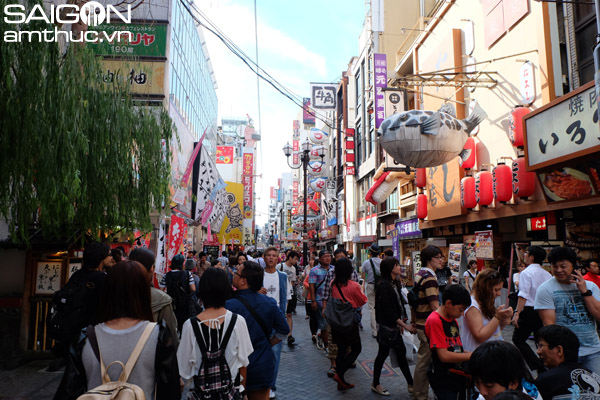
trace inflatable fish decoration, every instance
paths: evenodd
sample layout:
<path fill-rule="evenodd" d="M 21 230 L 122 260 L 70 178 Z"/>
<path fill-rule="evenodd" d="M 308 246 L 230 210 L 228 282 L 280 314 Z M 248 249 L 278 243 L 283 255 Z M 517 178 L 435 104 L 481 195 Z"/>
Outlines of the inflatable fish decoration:
<path fill-rule="evenodd" d="M 469 157 L 472 150 L 463 148 L 468 137 L 487 115 L 476 102 L 473 110 L 467 119 L 461 120 L 457 119 L 454 107 L 449 104 L 445 104 L 437 111 L 429 111 L 413 110 L 395 114 L 383 121 L 378 131 L 379 141 L 384 150 L 397 162 L 413 168 L 424 168 L 442 165 L 460 155 L 460 164 Z"/>

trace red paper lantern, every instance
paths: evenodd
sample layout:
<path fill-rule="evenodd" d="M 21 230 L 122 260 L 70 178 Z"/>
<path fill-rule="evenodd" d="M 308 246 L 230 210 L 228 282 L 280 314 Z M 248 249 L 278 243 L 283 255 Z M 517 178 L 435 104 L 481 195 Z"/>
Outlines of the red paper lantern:
<path fill-rule="evenodd" d="M 512 176 L 513 180 L 512 184 L 512 188 L 514 195 L 524 199 L 531 196 L 535 193 L 535 184 L 536 174 L 533 172 L 527 172 L 526 169 L 525 158 L 521 157 L 514 160 L 512 164 Z"/>
<path fill-rule="evenodd" d="M 476 143 L 474 138 L 472 137 L 468 137 L 464 147 L 465 150 L 471 150 L 471 153 L 467 159 L 467 160 L 463 161 L 459 158 L 459 162 L 462 162 L 460 166 L 465 169 L 470 169 L 474 167 L 476 162 Z"/>
<path fill-rule="evenodd" d="M 477 202 L 480 206 L 487 206 L 491 204 L 493 200 L 493 192 L 492 175 L 490 171 L 479 171 L 475 176 L 475 191 Z"/>
<path fill-rule="evenodd" d="M 496 167 L 494 167 L 492 172 L 493 186 L 493 191 L 494 197 L 497 201 L 504 202 L 510 201 L 512 197 L 512 171 L 511 167 L 503 163 L 499 163 Z"/>
<path fill-rule="evenodd" d="M 426 185 L 426 169 L 424 168 L 418 168 L 416 169 L 415 178 L 415 183 L 418 188 L 424 188 Z"/>
<path fill-rule="evenodd" d="M 516 106 L 511 113 L 511 116 L 509 120 L 509 134 L 512 145 L 516 147 L 524 147 L 523 130 L 523 117 L 531 111 L 528 108 L 520 106 Z"/>
<path fill-rule="evenodd" d="M 421 193 L 417 195 L 416 211 L 417 215 L 417 217 L 422 220 L 426 218 L 427 216 L 427 206 L 428 200 L 426 195 L 422 193 Z"/>
<path fill-rule="evenodd" d="M 460 184 L 461 192 L 461 206 L 470 209 L 474 208 L 477 204 L 477 200 L 475 194 L 475 177 L 469 176 L 462 179 Z"/>

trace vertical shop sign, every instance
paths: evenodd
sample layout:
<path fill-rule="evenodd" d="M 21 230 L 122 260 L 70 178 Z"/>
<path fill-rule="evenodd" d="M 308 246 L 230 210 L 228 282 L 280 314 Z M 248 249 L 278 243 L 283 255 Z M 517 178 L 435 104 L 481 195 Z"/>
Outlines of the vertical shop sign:
<path fill-rule="evenodd" d="M 400 244 L 397 227 L 391 231 L 392 242 L 392 246 L 393 254 L 394 258 L 399 259 L 400 255 Z"/>
<path fill-rule="evenodd" d="M 158 242 L 157 247 L 157 254 L 155 262 L 156 270 L 155 272 L 160 275 L 165 275 L 167 272 L 165 259 L 165 229 L 164 220 L 161 220 L 159 226 L 159 230 L 157 242 Z"/>
<path fill-rule="evenodd" d="M 314 113 L 311 108 L 311 99 L 309 98 L 303 98 L 303 123 L 306 124 L 315 124 L 315 117 Z"/>
<path fill-rule="evenodd" d="M 299 182 L 297 178 L 293 178 L 292 189 L 292 206 L 295 207 L 299 207 L 300 204 L 298 199 L 299 187 Z"/>
<path fill-rule="evenodd" d="M 378 129 L 385 118 L 385 97 L 383 89 L 387 86 L 387 65 L 386 54 L 382 53 L 374 53 L 374 75 L 375 83 L 374 81 L 375 91 L 375 128 Z"/>
<path fill-rule="evenodd" d="M 169 231 L 168 247 L 167 254 L 167 265 L 170 266 L 172 258 L 176 255 L 180 248 L 183 241 L 183 237 L 187 231 L 187 227 L 184 222 L 184 219 L 175 215 L 171 215 L 171 223 Z"/>
<path fill-rule="evenodd" d="M 243 170 L 242 182 L 244 187 L 243 204 L 243 211 L 245 219 L 252 219 L 253 217 L 252 209 L 253 205 L 253 153 L 243 153 L 243 163 L 242 172 Z"/>

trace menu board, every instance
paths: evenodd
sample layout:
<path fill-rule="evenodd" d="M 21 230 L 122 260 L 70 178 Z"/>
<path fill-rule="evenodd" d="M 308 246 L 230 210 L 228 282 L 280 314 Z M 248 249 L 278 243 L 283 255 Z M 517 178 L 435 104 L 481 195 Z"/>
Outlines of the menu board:
<path fill-rule="evenodd" d="M 448 266 L 454 271 L 458 271 L 460 270 L 462 254 L 463 250 L 463 244 L 449 244 Z"/>

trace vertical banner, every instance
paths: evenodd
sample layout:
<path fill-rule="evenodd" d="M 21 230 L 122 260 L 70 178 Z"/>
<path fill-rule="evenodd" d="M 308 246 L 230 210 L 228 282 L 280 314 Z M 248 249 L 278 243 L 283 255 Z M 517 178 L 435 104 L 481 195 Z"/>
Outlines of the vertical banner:
<path fill-rule="evenodd" d="M 400 257 L 400 246 L 399 233 L 397 228 L 396 228 L 391 231 L 392 243 L 393 254 L 394 258 L 398 259 L 399 261 Z"/>
<path fill-rule="evenodd" d="M 383 89 L 387 87 L 387 65 L 386 54 L 376 53 L 374 55 L 374 65 L 375 107 L 375 128 L 378 129 L 385 118 L 385 97 Z"/>
<path fill-rule="evenodd" d="M 309 98 L 303 98 L 303 123 L 306 124 L 315 124 L 315 117 L 314 113 L 311 109 L 311 99 Z"/>
<path fill-rule="evenodd" d="M 187 227 L 184 222 L 184 219 L 175 215 L 171 215 L 171 222 L 169 232 L 168 243 L 167 256 L 167 260 L 166 264 L 170 266 L 172 258 L 176 255 L 180 248 L 183 241 L 183 237 L 186 232 Z"/>
<path fill-rule="evenodd" d="M 242 179 L 242 183 L 244 188 L 243 203 L 243 214 L 245 219 L 253 219 L 253 214 L 252 210 L 253 206 L 253 153 L 243 153 Z"/>
<path fill-rule="evenodd" d="M 270 189 L 270 199 L 277 199 L 277 195 L 275 187 L 271 186 Z"/>
<path fill-rule="evenodd" d="M 297 207 L 300 205 L 298 197 L 299 191 L 299 182 L 298 178 L 294 178 L 293 180 L 292 187 L 292 205 L 293 207 Z"/>

